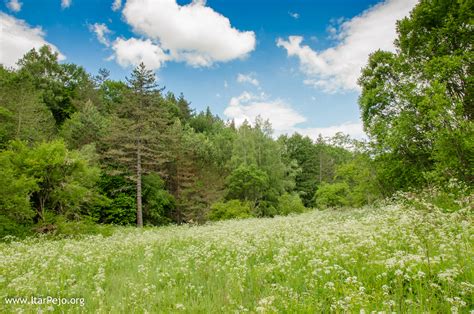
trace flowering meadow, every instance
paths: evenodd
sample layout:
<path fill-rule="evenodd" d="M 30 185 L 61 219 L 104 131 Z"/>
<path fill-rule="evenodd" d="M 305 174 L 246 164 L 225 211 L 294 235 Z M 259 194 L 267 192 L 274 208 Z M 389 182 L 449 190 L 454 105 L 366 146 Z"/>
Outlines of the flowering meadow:
<path fill-rule="evenodd" d="M 394 204 L 379 208 L 315 211 L 288 217 L 283 217 L 224 221 L 200 226 L 174 226 L 139 230 L 134 228 L 118 228 L 111 237 L 95 236 L 64 239 L 32 238 L 25 240 L 0 244 L 0 313 L 66 312 L 71 313 L 93 312 L 102 313 L 315 313 L 323 312 L 346 313 L 396 312 L 401 313 L 472 313 L 474 309 L 474 262 L 472 213 L 462 211 L 449 214 L 408 209 Z M 7 304 L 6 298 L 17 297 L 84 298 L 83 306 L 76 304 Z"/>

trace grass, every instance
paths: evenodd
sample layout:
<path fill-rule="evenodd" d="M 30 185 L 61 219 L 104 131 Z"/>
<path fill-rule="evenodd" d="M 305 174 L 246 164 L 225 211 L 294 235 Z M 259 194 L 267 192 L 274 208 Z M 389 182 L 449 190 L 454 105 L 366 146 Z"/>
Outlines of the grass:
<path fill-rule="evenodd" d="M 464 212 L 450 213 L 428 212 L 392 206 L 377 208 L 315 211 L 295 216 L 266 219 L 250 219 L 219 222 L 203 226 L 178 226 L 138 230 L 131 228 L 118 228 L 111 237 L 95 236 L 57 240 L 33 238 L 21 241 L 0 244 L 0 312 L 44 312 L 153 313 L 187 312 L 192 313 L 262 313 L 369 312 L 374 311 L 397 312 L 466 313 L 473 310 L 473 234 L 472 214 Z M 28 297 L 45 297 L 84 298 L 84 306 L 67 304 L 17 305 L 6 304 L 6 297 Z"/>

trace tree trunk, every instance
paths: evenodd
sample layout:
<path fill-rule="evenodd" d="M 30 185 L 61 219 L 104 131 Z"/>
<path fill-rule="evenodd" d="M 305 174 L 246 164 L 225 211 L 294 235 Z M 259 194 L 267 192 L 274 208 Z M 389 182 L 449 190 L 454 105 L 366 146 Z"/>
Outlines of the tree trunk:
<path fill-rule="evenodd" d="M 321 150 L 319 153 L 319 182 L 322 183 L 322 161 Z"/>
<path fill-rule="evenodd" d="M 137 174 L 137 183 L 136 181 L 137 187 L 136 185 L 137 191 L 137 227 L 143 227 L 142 205 L 142 183 L 141 179 L 142 179 L 141 158 L 140 143 L 138 140 L 137 155 L 137 164 L 136 168 Z"/>
<path fill-rule="evenodd" d="M 178 157 L 176 161 L 176 196 L 177 204 L 176 208 L 177 212 L 177 220 L 178 224 L 181 224 L 182 222 L 181 203 L 180 196 L 180 171 L 179 173 L 180 165 L 180 153 L 178 150 Z"/>

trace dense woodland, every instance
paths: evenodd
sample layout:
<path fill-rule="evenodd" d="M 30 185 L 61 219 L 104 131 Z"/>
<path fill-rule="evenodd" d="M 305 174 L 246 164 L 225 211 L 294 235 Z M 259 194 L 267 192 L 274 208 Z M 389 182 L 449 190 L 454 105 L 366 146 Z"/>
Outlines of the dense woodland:
<path fill-rule="evenodd" d="M 217 116 L 210 111 L 196 112 L 184 95 L 177 95 L 157 84 L 154 73 L 141 64 L 133 70 L 125 81 L 112 80 L 104 68 L 97 74 L 89 74 L 80 65 L 58 62 L 58 56 L 46 46 L 29 52 L 19 60 L 16 68 L 0 68 L 0 235 L 26 235 L 35 232 L 54 231 L 57 227 L 70 221 L 80 221 L 87 224 L 154 225 L 193 223 L 201 224 L 209 220 L 282 215 L 303 211 L 307 208 L 357 207 L 395 196 L 398 191 L 437 190 L 431 201 L 455 211 L 457 193 L 469 194 L 474 180 L 474 129 L 472 23 L 474 10 L 472 1 L 422 1 L 408 17 L 398 22 L 397 52 L 376 51 L 370 57 L 359 80 L 362 90 L 359 103 L 368 141 L 358 141 L 341 134 L 328 138 L 319 137 L 316 141 L 298 134 L 274 137 L 271 122 L 258 118 L 238 126 Z"/>

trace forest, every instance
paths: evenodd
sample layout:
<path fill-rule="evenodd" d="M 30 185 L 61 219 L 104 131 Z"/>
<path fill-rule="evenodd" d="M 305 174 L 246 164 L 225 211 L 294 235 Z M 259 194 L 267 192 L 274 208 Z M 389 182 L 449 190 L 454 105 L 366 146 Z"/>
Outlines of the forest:
<path fill-rule="evenodd" d="M 368 140 L 359 141 L 342 134 L 314 141 L 299 134 L 273 136 L 271 122 L 258 118 L 238 126 L 232 121 L 225 121 L 210 111 L 196 112 L 183 94 L 178 95 L 157 84 L 155 74 L 142 63 L 133 70 L 125 81 L 111 80 L 107 69 L 101 69 L 98 74 L 89 74 L 80 65 L 58 62 L 58 55 L 47 46 L 29 52 L 19 60 L 16 68 L 0 67 L 0 181 L 0 235 L 26 236 L 34 233 L 65 232 L 77 222 L 85 230 L 95 224 L 154 226 L 169 224 L 202 224 L 210 220 L 252 217 L 270 217 L 304 212 L 307 208 L 359 207 L 396 196 L 400 192 L 412 192 L 449 211 L 461 208 L 459 199 L 470 195 L 472 189 L 474 148 L 473 123 L 472 28 L 465 26 L 472 22 L 472 4 L 422 2 L 408 17 L 398 23 L 397 52 L 374 51 L 359 79 L 362 92 L 358 102 Z"/>

